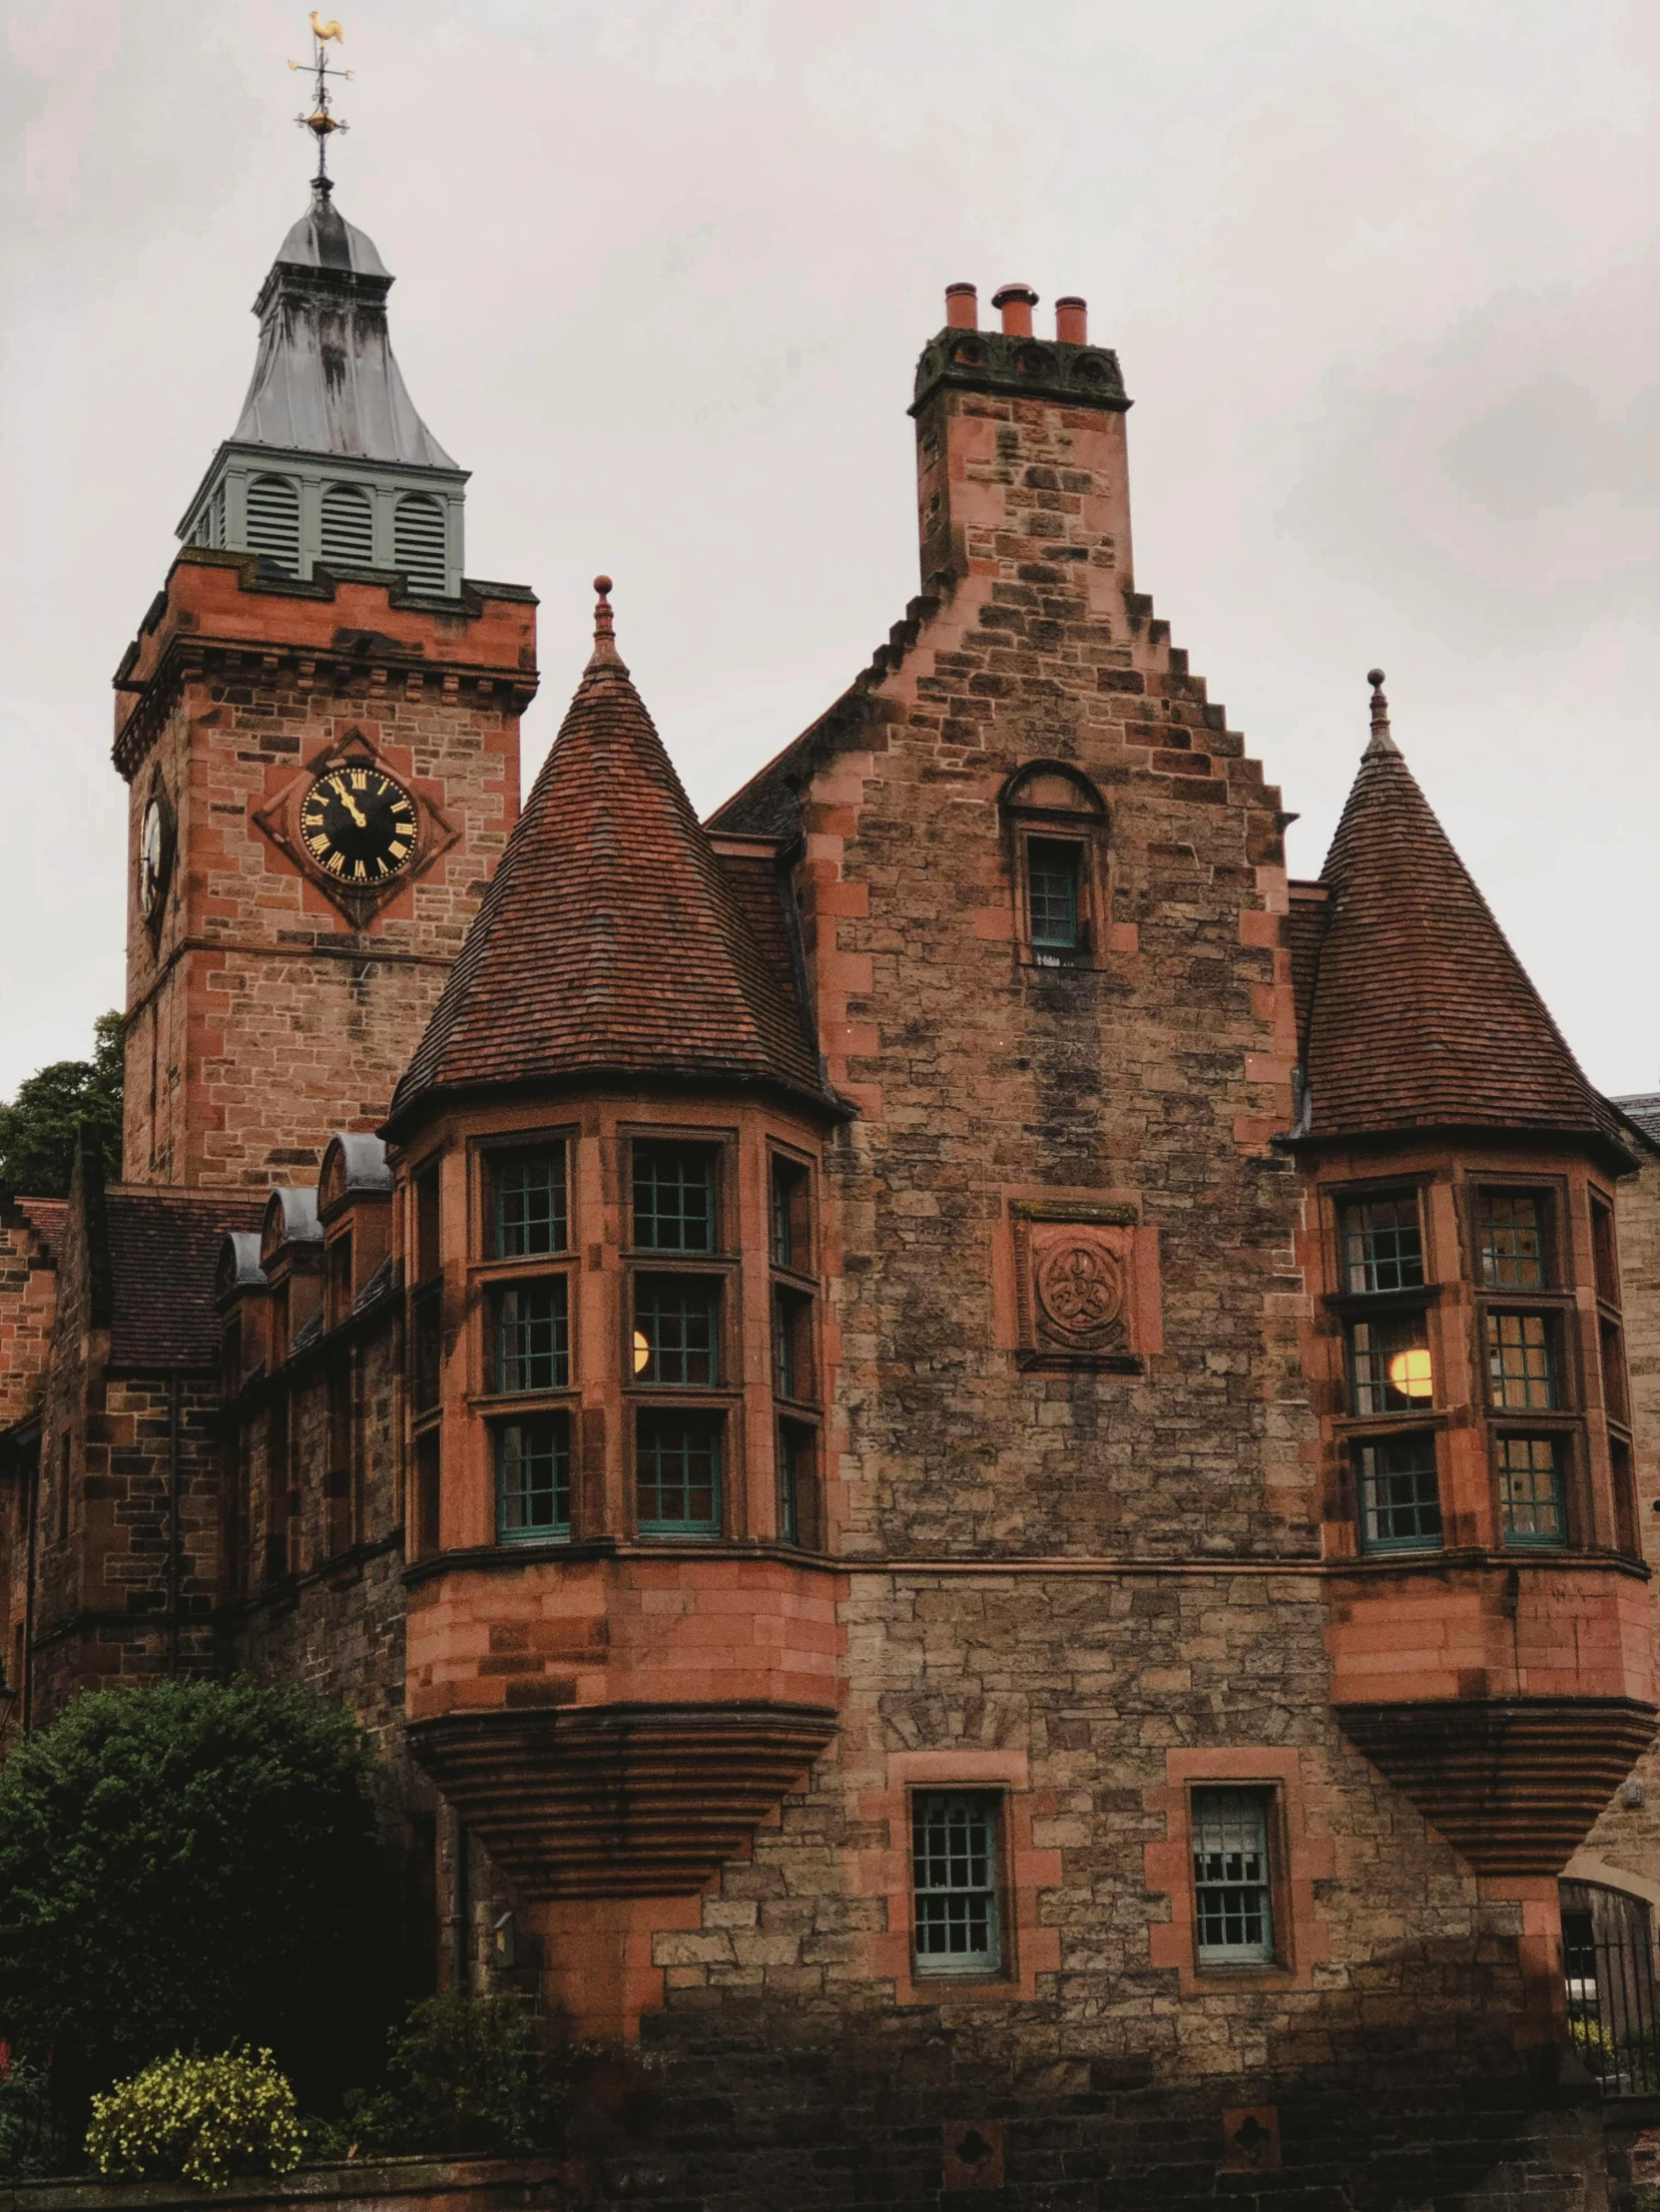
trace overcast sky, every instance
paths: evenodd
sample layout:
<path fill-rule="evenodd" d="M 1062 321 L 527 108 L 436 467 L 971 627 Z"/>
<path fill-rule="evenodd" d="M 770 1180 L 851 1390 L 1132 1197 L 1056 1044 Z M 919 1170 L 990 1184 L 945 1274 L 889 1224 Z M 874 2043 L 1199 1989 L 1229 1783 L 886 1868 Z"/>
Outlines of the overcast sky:
<path fill-rule="evenodd" d="M 1660 16 L 1637 0 L 336 0 L 346 34 L 337 202 L 393 270 L 392 336 L 413 397 L 436 435 L 468 468 L 468 571 L 539 591 L 544 695 L 525 724 L 527 779 L 550 742 L 585 655 L 593 572 L 612 572 L 623 650 L 698 805 L 706 811 L 837 695 L 917 589 L 909 380 L 949 279 L 1009 280 L 1088 296 L 1096 340 L 1119 348 L 1129 392 L 1137 578 L 1302 821 L 1291 833 L 1294 871 L 1315 874 L 1367 735 L 1367 667 L 1385 666 L 1397 741 L 1595 1082 L 1615 1093 L 1660 1087 L 1660 1026 L 1649 937 L 1660 809 L 1655 619 L 1660 479 L 1660 295 L 1655 282 Z M 307 193 L 300 83 L 283 66 L 310 51 L 303 8 L 269 0 L 6 0 L 0 474 L 6 572 L 0 598 L 0 1095 L 42 1061 L 86 1052 L 93 1016 L 121 1000 L 125 793 L 109 762 L 110 676 L 169 565 L 176 519 L 240 406 L 255 354 L 254 293 Z"/>

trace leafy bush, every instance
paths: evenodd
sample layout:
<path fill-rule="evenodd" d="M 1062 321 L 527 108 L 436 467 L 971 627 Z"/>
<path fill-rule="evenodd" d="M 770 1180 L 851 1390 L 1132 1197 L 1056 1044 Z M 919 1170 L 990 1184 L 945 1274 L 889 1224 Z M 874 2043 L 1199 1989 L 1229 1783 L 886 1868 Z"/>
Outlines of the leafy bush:
<path fill-rule="evenodd" d="M 93 2117 L 85 2147 L 105 2179 L 182 2177 L 209 2189 L 224 2187 L 234 2175 L 285 2174 L 300 2162 L 301 2142 L 293 2092 L 267 2048 L 253 2054 L 242 2048 L 199 2059 L 176 2052 L 92 2100 Z"/>
<path fill-rule="evenodd" d="M 366 1751 L 352 1719 L 299 1693 L 240 1683 L 177 1682 L 82 1696 L 54 1724 L 18 1745 L 0 1771 L 0 2035 L 37 2058 L 52 2053 L 54 2093 L 61 2103 L 176 2050 L 220 2050 L 244 2042 L 271 2046 L 311 2098 L 326 2099 L 363 2072 L 388 2015 L 387 1884 L 375 1835 Z"/>
<path fill-rule="evenodd" d="M 362 2150 L 514 2156 L 524 2154 L 558 2139 L 569 2094 L 568 2080 L 543 2056 L 529 2007 L 520 1998 L 443 1992 L 413 2005 L 405 2025 L 391 2034 L 383 2089 L 373 2094 L 352 2093 L 339 2134 Z"/>

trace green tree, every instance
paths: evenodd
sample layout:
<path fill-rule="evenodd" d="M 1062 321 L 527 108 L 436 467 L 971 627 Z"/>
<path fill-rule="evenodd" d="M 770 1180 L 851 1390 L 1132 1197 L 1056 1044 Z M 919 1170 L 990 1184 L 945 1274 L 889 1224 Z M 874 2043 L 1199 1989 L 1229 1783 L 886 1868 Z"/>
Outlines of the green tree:
<path fill-rule="evenodd" d="M 22 1082 L 11 1104 L 0 1104 L 0 1189 L 31 1197 L 62 1197 L 68 1194 L 79 1132 L 85 1128 L 100 1150 L 106 1174 L 114 1178 L 120 1172 L 123 1101 L 123 1016 L 113 1011 L 98 1017 L 94 1025 L 94 1051 L 92 1060 L 53 1062 Z"/>
<path fill-rule="evenodd" d="M 270 2046 L 305 2094 L 321 2101 L 375 2068 L 392 1997 L 385 1865 L 376 1839 L 368 1752 L 351 1718 L 299 1692 L 240 1682 L 171 1682 L 82 1696 L 52 1725 L 19 1744 L 0 1773 L 0 2037 L 52 2065 L 54 2084 L 77 2096 L 176 2050 L 210 2052 L 243 2041 Z"/>

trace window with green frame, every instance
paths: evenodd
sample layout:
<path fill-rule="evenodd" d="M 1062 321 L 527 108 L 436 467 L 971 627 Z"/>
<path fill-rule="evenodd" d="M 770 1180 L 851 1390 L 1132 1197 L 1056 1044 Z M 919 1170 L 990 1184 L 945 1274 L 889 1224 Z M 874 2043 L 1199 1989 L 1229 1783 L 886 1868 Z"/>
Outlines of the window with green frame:
<path fill-rule="evenodd" d="M 1355 1446 L 1361 1548 L 1367 1552 L 1437 1548 L 1443 1543 L 1434 1433 L 1422 1432 L 1387 1437 Z"/>
<path fill-rule="evenodd" d="M 1496 1439 L 1500 1511 L 1504 1542 L 1508 1546 L 1558 1546 L 1566 1542 L 1566 1524 L 1562 1490 L 1560 1438 L 1504 1435 Z"/>
<path fill-rule="evenodd" d="M 1363 1416 L 1415 1411 L 1428 1405 L 1434 1391 L 1424 1313 L 1420 1310 L 1354 1320 L 1348 1329 L 1352 1413 Z"/>
<path fill-rule="evenodd" d="M 1421 1287 L 1424 1282 L 1420 1225 L 1416 1192 L 1347 1203 L 1340 1210 L 1344 1290 L 1351 1294 L 1384 1293 Z"/>
<path fill-rule="evenodd" d="M 1193 1792 L 1191 1811 L 1198 1964 L 1203 1966 L 1269 1964 L 1276 1956 L 1269 1861 L 1269 1797 L 1261 1790 L 1203 1789 Z"/>
<path fill-rule="evenodd" d="M 533 1257 L 567 1250 L 569 1234 L 565 1147 L 563 1142 L 530 1149 L 490 1153 L 488 1171 L 491 1199 L 491 1256 L 498 1259 Z"/>
<path fill-rule="evenodd" d="M 1507 1410 L 1552 1410 L 1559 1403 L 1552 1318 L 1543 1314 L 1495 1312 L 1486 1315 L 1485 1326 L 1491 1398 L 1494 1406 Z"/>
<path fill-rule="evenodd" d="M 679 1387 L 716 1386 L 720 1382 L 721 1283 L 715 1278 L 638 1274 L 634 1277 L 634 1329 L 632 1343 L 632 1380 L 641 1384 Z"/>
<path fill-rule="evenodd" d="M 804 1544 L 813 1541 L 815 1494 L 814 1474 L 816 1431 L 805 1423 L 786 1420 L 779 1423 L 779 1536 L 785 1543 Z"/>
<path fill-rule="evenodd" d="M 997 1833 L 999 1804 L 994 1794 L 969 1791 L 918 1791 L 912 1798 L 913 1950 L 918 1975 L 984 1975 L 1001 1971 L 1002 1951 L 998 1891 Z"/>
<path fill-rule="evenodd" d="M 711 1252 L 717 1249 L 716 1188 L 718 1149 L 715 1145 L 636 1139 L 632 1145 L 632 1197 L 633 1237 L 635 1249 L 682 1252 Z"/>
<path fill-rule="evenodd" d="M 562 1409 L 496 1425 L 493 1430 L 497 1499 L 497 1537 L 502 1543 L 569 1536 L 571 1519 L 571 1463 L 569 1417 Z"/>
<path fill-rule="evenodd" d="M 504 1394 L 565 1388 L 569 1380 L 569 1352 L 566 1279 L 561 1275 L 541 1282 L 506 1286 L 493 1294 L 494 1390 Z"/>
<path fill-rule="evenodd" d="M 720 1412 L 676 1409 L 640 1410 L 636 1417 L 637 1528 L 643 1536 L 712 1536 L 721 1533 L 723 1416 Z"/>
<path fill-rule="evenodd" d="M 1037 952 L 1075 952 L 1081 949 L 1083 938 L 1080 894 L 1083 848 L 1077 841 L 1032 837 L 1026 845 L 1031 945 Z"/>

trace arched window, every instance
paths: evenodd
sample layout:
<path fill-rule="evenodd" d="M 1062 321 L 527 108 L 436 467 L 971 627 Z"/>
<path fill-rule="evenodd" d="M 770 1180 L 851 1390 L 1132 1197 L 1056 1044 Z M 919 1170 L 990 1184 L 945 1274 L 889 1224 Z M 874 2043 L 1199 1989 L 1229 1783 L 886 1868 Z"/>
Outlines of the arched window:
<path fill-rule="evenodd" d="M 324 489 L 321 502 L 320 531 L 320 552 L 323 560 L 354 565 L 370 565 L 373 552 L 373 524 L 372 507 L 368 494 L 358 486 L 335 484 Z"/>
<path fill-rule="evenodd" d="M 442 594 L 447 589 L 446 534 L 444 508 L 433 498 L 419 494 L 409 494 L 399 498 L 394 519 L 394 566 L 406 573 L 412 586 L 419 590 Z"/>
<path fill-rule="evenodd" d="M 1023 964 L 1056 967 L 1088 967 L 1098 964 L 1104 945 L 1107 891 L 1107 808 L 1092 784 L 1075 770 L 1057 762 L 1035 762 L 1018 771 L 1003 788 L 1001 805 L 1010 844 L 1017 952 Z"/>
<path fill-rule="evenodd" d="M 261 476 L 252 480 L 248 487 L 247 514 L 248 549 L 267 558 L 287 574 L 298 575 L 300 542 L 298 490 L 289 479 L 274 476 Z"/>

